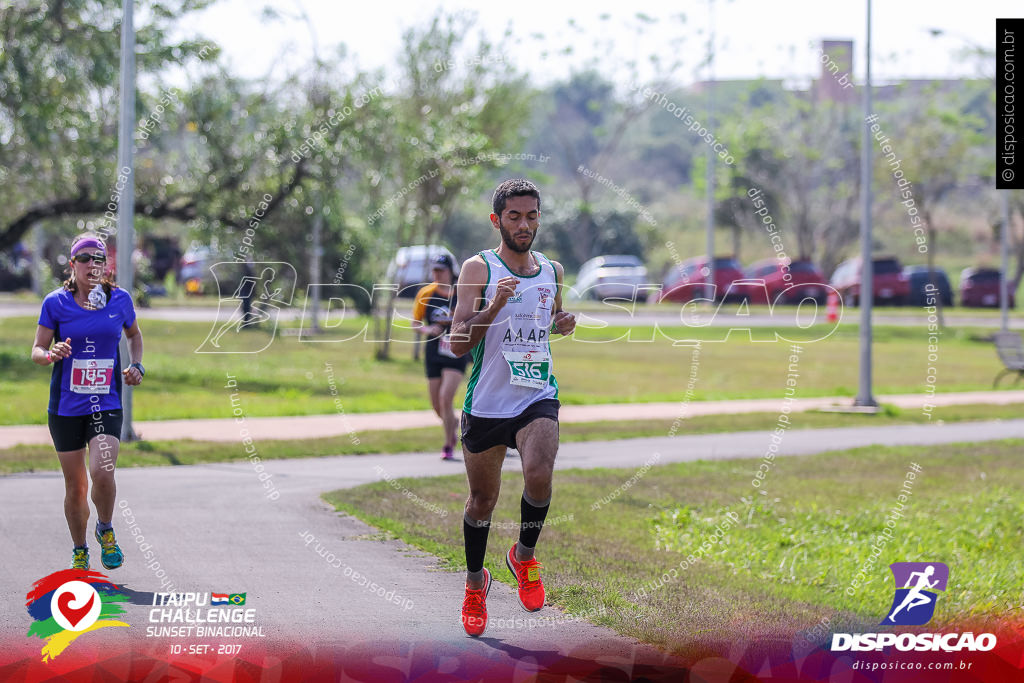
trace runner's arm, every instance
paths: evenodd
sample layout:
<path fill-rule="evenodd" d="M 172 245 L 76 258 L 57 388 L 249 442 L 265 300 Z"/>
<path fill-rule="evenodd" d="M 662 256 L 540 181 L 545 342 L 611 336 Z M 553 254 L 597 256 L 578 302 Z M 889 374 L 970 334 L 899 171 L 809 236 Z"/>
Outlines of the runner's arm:
<path fill-rule="evenodd" d="M 137 320 L 125 331 L 129 353 L 129 363 L 142 363 L 143 349 L 143 338 Z"/>
<path fill-rule="evenodd" d="M 47 359 L 47 354 L 51 351 L 50 347 L 54 339 L 54 330 L 42 325 L 38 325 L 31 353 L 31 359 L 34 363 L 45 366 L 50 364 L 70 354 L 71 350 L 70 343 L 70 339 L 64 342 L 58 342 L 54 347 L 51 358 Z"/>
<path fill-rule="evenodd" d="M 488 328 L 515 289 L 519 281 L 513 277 L 502 278 L 499 282 L 495 299 L 485 303 L 478 312 L 477 305 L 483 301 L 483 292 L 487 284 L 488 268 L 481 257 L 477 255 L 466 261 L 462 268 L 457 286 L 456 303 L 450 335 L 452 352 L 457 356 L 462 356 L 471 351 L 484 336 Z"/>
<path fill-rule="evenodd" d="M 557 282 L 552 321 L 553 327 L 553 331 L 557 331 L 560 335 L 569 335 L 573 333 L 576 323 L 574 315 L 566 312 L 562 309 L 562 293 L 564 277 L 564 270 L 561 264 L 556 261 L 551 261 L 552 265 L 555 269 Z"/>
<path fill-rule="evenodd" d="M 132 324 L 125 332 L 129 354 L 129 364 L 140 363 L 141 365 L 143 350 L 143 338 L 136 319 Z M 140 384 L 143 377 L 142 373 L 137 368 L 130 366 L 122 371 L 125 377 L 126 384 L 133 386 Z"/>

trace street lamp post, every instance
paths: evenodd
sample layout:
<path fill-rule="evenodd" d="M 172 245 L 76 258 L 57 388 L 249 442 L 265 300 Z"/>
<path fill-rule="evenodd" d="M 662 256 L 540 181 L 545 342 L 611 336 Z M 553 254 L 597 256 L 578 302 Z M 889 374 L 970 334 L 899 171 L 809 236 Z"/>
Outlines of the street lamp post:
<path fill-rule="evenodd" d="M 705 293 L 712 301 L 716 298 L 714 273 L 715 267 L 714 251 L 715 247 L 715 238 L 714 231 L 715 227 L 714 208 L 715 178 L 714 172 L 715 166 L 713 147 L 707 144 L 706 179 L 707 191 L 706 202 L 707 206 L 706 235 L 707 267 Z M 708 62 L 709 73 L 708 86 L 708 96 L 707 127 L 710 131 L 713 125 L 714 105 L 714 72 L 713 68 L 714 54 L 714 29 L 713 0 L 709 0 L 709 17 Z"/>
<path fill-rule="evenodd" d="M 872 392 L 872 315 L 873 293 L 872 230 L 872 169 L 871 140 L 868 120 L 872 112 L 871 51 L 871 0 L 867 0 L 866 47 L 866 73 L 863 97 L 863 120 L 861 162 L 861 182 L 862 204 L 861 231 L 861 259 L 862 263 L 860 293 L 861 318 L 860 325 L 860 359 L 859 390 L 854 405 L 866 407 L 878 407 Z"/>
<path fill-rule="evenodd" d="M 1008 307 L 1009 285 L 1008 277 L 1009 261 L 1009 233 L 1010 227 L 1009 190 L 997 190 L 1001 198 L 1002 215 L 1000 241 L 1001 258 L 1000 294 L 1001 330 L 1008 331 Z"/>
<path fill-rule="evenodd" d="M 123 0 L 123 8 L 121 32 L 120 87 L 120 110 L 118 140 L 118 167 L 115 176 L 125 169 L 127 178 L 118 203 L 117 230 L 117 284 L 130 294 L 133 289 L 134 271 L 133 256 L 135 239 L 133 222 L 134 214 L 134 180 L 133 139 L 135 104 L 135 34 L 133 22 L 133 0 Z M 124 385 L 122 395 L 123 421 L 121 441 L 137 440 L 137 436 L 133 428 L 133 394 L 131 386 Z M 127 367 L 129 359 L 126 337 L 122 336 L 120 350 L 122 364 Z"/>

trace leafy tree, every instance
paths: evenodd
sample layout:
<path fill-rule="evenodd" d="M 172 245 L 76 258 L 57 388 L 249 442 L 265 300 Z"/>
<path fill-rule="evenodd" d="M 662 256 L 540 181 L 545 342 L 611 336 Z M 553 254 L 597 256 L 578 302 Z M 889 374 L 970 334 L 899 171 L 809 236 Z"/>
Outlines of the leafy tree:
<path fill-rule="evenodd" d="M 934 212 L 963 184 L 982 175 L 989 158 L 984 119 L 968 112 L 970 89 L 962 86 L 955 88 L 934 84 L 920 90 L 903 87 L 901 97 L 880 104 L 877 110 L 879 130 L 873 136 L 877 200 L 900 202 L 900 231 L 911 241 L 927 250 L 930 281 L 935 284 L 934 266 L 938 246 Z M 937 297 L 937 303 L 941 322 L 941 297 Z M 924 241 L 915 232 L 923 227 Z M 880 147 L 883 141 L 887 148 Z"/>
<path fill-rule="evenodd" d="M 619 152 L 626 132 L 652 104 L 649 100 L 626 102 L 617 99 L 613 84 L 595 70 L 572 74 L 568 81 L 555 84 L 548 95 L 539 125 L 543 131 L 538 137 L 540 149 L 551 155 L 555 164 L 554 170 L 570 181 L 566 185 L 574 190 L 574 215 L 571 221 L 561 226 L 570 235 L 560 235 L 558 242 L 569 248 L 558 253 L 568 265 L 577 265 L 597 254 L 598 233 L 602 229 L 595 216 L 599 202 L 621 206 L 608 189 L 601 185 L 599 176 L 606 178 L 618 186 L 625 186 L 625 179 L 616 179 L 613 169 L 615 157 Z M 559 224 L 549 224 L 554 230 Z"/>
<path fill-rule="evenodd" d="M 844 250 L 858 239 L 859 165 L 859 119 L 850 107 L 831 103 L 815 103 L 797 95 L 790 95 L 753 110 L 741 119 L 733 118 L 723 124 L 722 135 L 736 160 L 732 166 L 718 163 L 718 199 L 723 208 L 720 215 L 733 225 L 763 231 L 763 226 L 747 193 L 752 188 L 762 189 L 790 256 L 815 260 L 828 275 L 836 267 Z"/>
<path fill-rule="evenodd" d="M 458 200 L 475 188 L 487 171 L 500 165 L 498 154 L 507 152 L 521 141 L 532 93 L 527 81 L 504 57 L 509 47 L 490 43 L 482 34 L 474 45 L 467 40 L 476 18 L 468 14 L 447 15 L 439 11 L 425 28 L 411 28 L 404 34 L 397 91 L 386 109 L 388 128 L 376 142 L 381 164 L 378 178 L 386 188 L 376 198 L 386 197 L 371 216 L 370 223 L 381 223 L 381 230 L 392 239 L 393 247 L 412 244 L 419 235 L 426 244 L 438 243 L 455 212 Z M 390 327 L 393 300 L 386 301 L 377 326 Z M 387 358 L 390 346 L 382 341 L 377 357 Z"/>
<path fill-rule="evenodd" d="M 13 247 L 38 220 L 103 214 L 116 179 L 120 1 L 67 2 L 62 0 L 47 4 L 19 1 L 0 7 L 0 164 L 3 180 L 0 184 L 0 200 L 7 209 L 0 225 L 0 251 Z M 140 74 L 156 75 L 169 64 L 216 55 L 216 47 L 189 40 L 171 41 L 169 34 L 179 19 L 210 4 L 211 0 L 143 0 L 137 14 L 147 18 L 137 29 L 137 69 Z M 195 215 L 191 206 L 162 203 L 157 196 L 140 195 L 135 212 L 153 217 L 188 219 Z M 140 118 L 147 115 L 143 101 L 137 99 L 136 112 Z"/>
<path fill-rule="evenodd" d="M 673 77 L 683 63 L 677 57 L 665 64 L 656 52 L 644 55 L 646 66 L 636 58 L 616 59 L 617 50 L 626 35 L 642 46 L 659 19 L 637 12 L 626 22 L 613 22 L 609 13 L 599 16 L 607 30 L 599 33 L 591 40 L 591 58 L 575 69 L 569 79 L 555 84 L 545 95 L 538 108 L 535 126 L 538 130 L 536 141 L 541 150 L 553 158 L 553 170 L 559 172 L 572 192 L 573 214 L 571 220 L 549 225 L 552 229 L 569 231 L 570 235 L 559 235 L 556 241 L 572 249 L 559 252 L 559 257 L 568 265 L 579 264 L 601 252 L 599 234 L 608 227 L 598 224 L 598 213 L 609 215 L 624 212 L 624 203 L 594 176 L 601 176 L 637 195 L 635 201 L 644 202 L 643 194 L 627 181 L 635 176 L 626 172 L 628 165 L 620 158 L 629 155 L 625 145 L 629 131 L 637 129 L 645 114 L 656 106 L 655 99 L 644 95 L 645 87 L 661 93 L 670 91 Z M 676 51 L 683 40 L 678 34 L 666 40 L 669 47 Z M 667 20 L 672 23 L 685 24 L 685 16 L 677 13 Z M 583 37 L 582 28 L 571 19 L 568 28 Z M 557 55 L 563 60 L 573 53 L 571 44 Z M 634 238 L 631 225 L 622 235 L 625 241 Z M 628 84 L 620 93 L 616 91 L 615 82 Z"/>

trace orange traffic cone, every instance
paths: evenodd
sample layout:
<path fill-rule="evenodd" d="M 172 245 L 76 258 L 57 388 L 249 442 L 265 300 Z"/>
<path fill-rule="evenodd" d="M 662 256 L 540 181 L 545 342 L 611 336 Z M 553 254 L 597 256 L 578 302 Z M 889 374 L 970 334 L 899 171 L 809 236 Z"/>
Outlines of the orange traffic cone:
<path fill-rule="evenodd" d="M 832 323 L 836 322 L 839 318 L 839 314 L 838 310 L 839 306 L 839 299 L 838 294 L 835 289 L 830 289 L 827 298 L 827 322 Z"/>

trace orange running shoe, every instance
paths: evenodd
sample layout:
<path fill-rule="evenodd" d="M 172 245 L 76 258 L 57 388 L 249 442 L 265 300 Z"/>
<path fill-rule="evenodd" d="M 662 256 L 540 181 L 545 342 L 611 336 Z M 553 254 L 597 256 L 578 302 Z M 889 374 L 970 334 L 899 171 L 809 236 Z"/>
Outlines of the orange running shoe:
<path fill-rule="evenodd" d="M 474 637 L 482 635 L 486 628 L 487 620 L 486 600 L 491 584 L 491 576 L 487 568 L 483 569 L 485 580 L 484 587 L 478 590 L 471 590 L 467 584 L 462 610 L 462 623 L 467 634 Z"/>
<path fill-rule="evenodd" d="M 516 578 L 519 586 L 518 595 L 520 603 L 524 610 L 531 612 L 538 611 L 543 607 L 545 600 L 545 592 L 539 571 L 542 566 L 535 558 L 522 562 L 518 561 L 515 556 L 517 543 L 514 543 L 506 556 L 506 563 L 509 569 Z"/>

